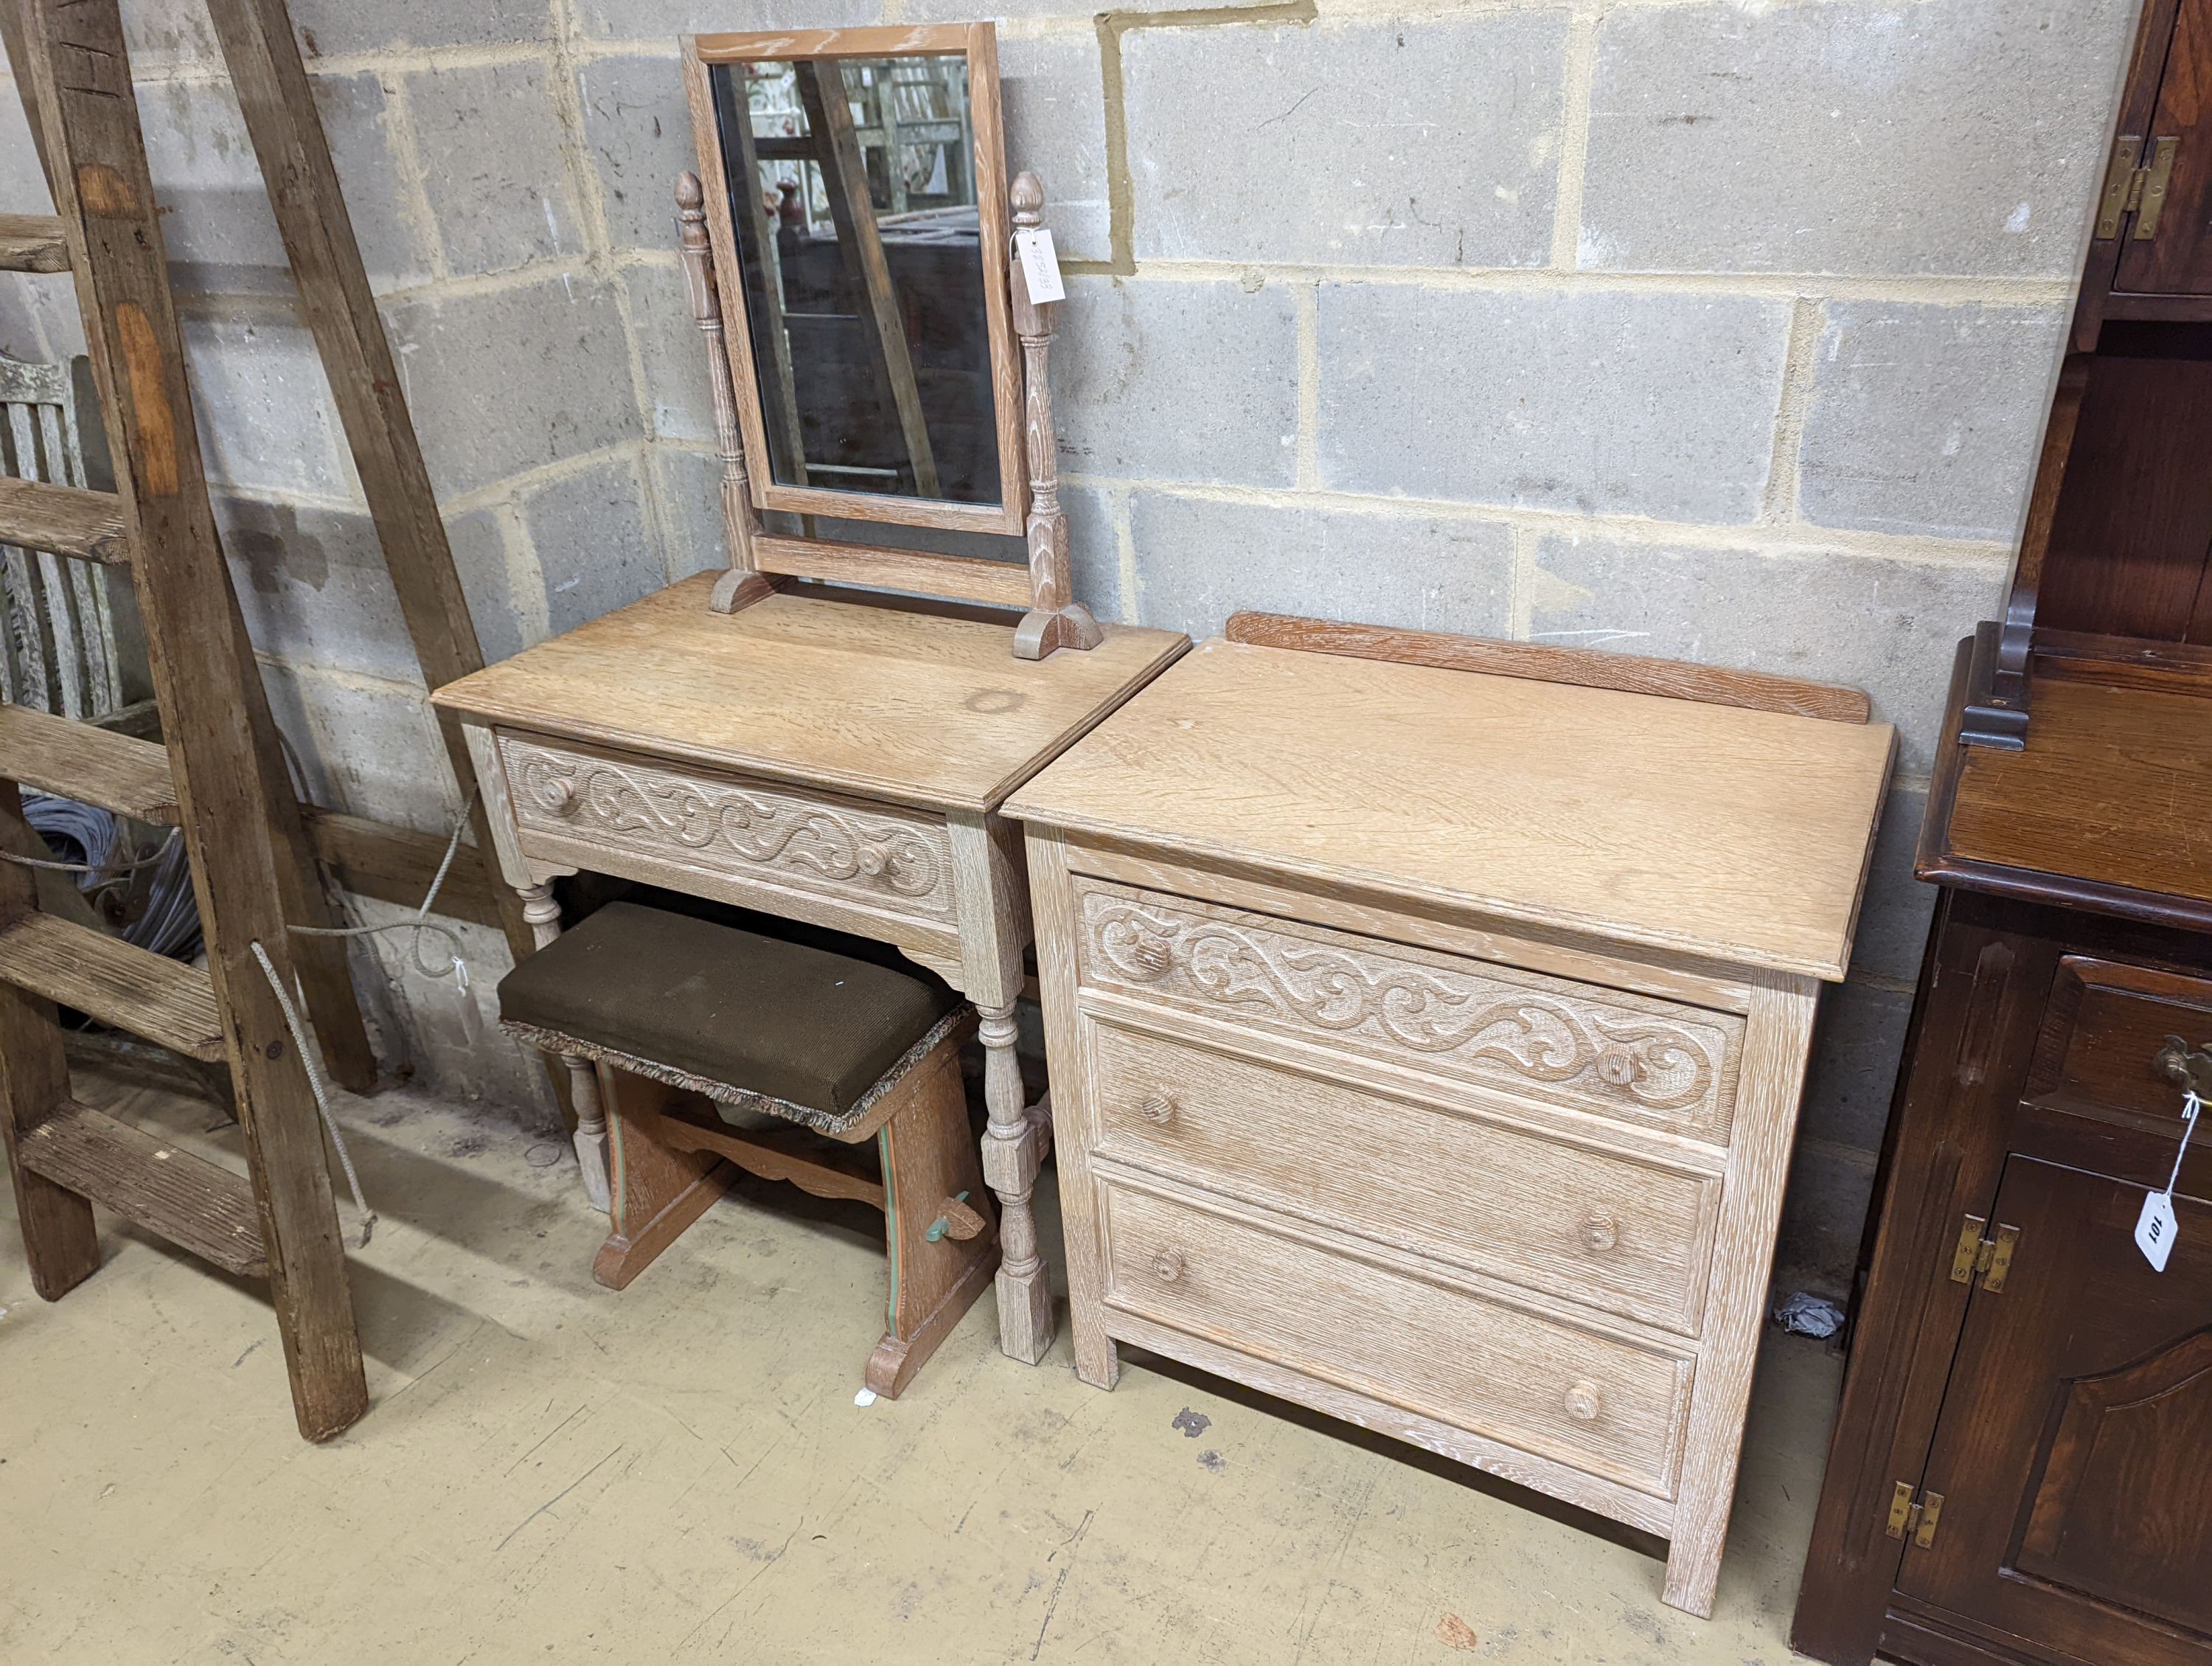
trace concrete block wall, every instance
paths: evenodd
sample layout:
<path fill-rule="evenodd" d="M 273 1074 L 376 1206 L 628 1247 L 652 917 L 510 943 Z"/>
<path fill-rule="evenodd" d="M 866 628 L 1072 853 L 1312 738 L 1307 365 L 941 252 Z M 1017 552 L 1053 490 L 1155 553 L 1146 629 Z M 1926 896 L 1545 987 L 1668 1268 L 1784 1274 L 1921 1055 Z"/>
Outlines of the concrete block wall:
<path fill-rule="evenodd" d="M 1240 605 L 1685 657 L 1862 684 L 1904 740 L 1852 978 L 1827 1004 L 1784 1255 L 1832 1285 L 1850 1259 L 1867 1195 L 1931 899 L 1909 874 L 1953 642 L 1995 608 L 2020 523 L 2136 5 L 2132 0 L 1289 0 L 1095 13 L 1063 0 L 294 0 L 293 10 L 488 652 L 499 657 L 721 559 L 708 390 L 674 257 L 670 185 L 692 156 L 675 52 L 680 32 L 999 16 L 1011 163 L 1042 173 L 1070 285 L 1054 374 L 1079 588 L 1103 615 L 1209 633 Z M 201 0 L 124 0 L 205 425 L 245 602 L 278 707 L 325 801 L 431 830 L 449 824 L 454 792 L 424 741 L 422 696 Z M 19 282 L 0 298 L 0 348 L 52 356 L 72 346 L 66 299 Z M 394 1009 L 435 1074 L 460 1079 L 440 991 L 410 985 Z M 0 108 L 0 207 L 45 205 L 20 119 Z"/>

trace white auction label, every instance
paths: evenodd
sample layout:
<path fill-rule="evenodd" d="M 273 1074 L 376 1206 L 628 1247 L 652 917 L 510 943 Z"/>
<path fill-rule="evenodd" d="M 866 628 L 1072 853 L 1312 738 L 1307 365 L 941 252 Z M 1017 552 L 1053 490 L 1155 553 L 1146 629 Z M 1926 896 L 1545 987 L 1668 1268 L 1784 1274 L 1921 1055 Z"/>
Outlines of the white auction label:
<path fill-rule="evenodd" d="M 1040 304 L 1064 300 L 1065 291 L 1049 228 L 1018 230 L 1014 236 L 1017 251 L 1022 266 L 1030 301 Z"/>
<path fill-rule="evenodd" d="M 2178 1229 L 2178 1223 L 2170 1193 L 2154 1192 L 2147 1195 L 2135 1232 L 2135 1241 L 2155 1271 L 2162 1274 L 2166 1270 Z"/>

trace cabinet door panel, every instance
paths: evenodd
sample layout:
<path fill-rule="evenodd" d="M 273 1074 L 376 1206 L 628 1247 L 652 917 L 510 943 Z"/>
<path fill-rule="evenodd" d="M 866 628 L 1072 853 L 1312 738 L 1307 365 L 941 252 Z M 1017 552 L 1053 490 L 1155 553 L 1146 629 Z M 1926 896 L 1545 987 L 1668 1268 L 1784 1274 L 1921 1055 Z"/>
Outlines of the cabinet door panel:
<path fill-rule="evenodd" d="M 2166 1273 L 2154 1273 L 2132 1241 L 2142 1189 L 2015 1155 L 2008 1163 L 1993 1219 L 2021 1231 L 2009 1278 L 2001 1293 L 1977 1292 L 1970 1309 L 1923 1488 L 1945 1499 L 1932 1546 L 1906 1550 L 1898 1585 L 1908 1594 L 2076 1657 L 2146 1666 L 2212 1666 L 2212 1204 L 2179 1197 L 2179 1235 Z"/>
<path fill-rule="evenodd" d="M 2155 236 L 2139 240 L 2131 224 L 2124 235 L 2114 289 L 2124 292 L 2172 295 L 2212 295 L 2212 0 L 2183 0 L 2161 82 L 2156 110 L 2143 148 L 2147 162 L 2161 137 L 2179 141 Z"/>
<path fill-rule="evenodd" d="M 2120 1370 L 2075 1381 L 2061 1390 L 2058 1414 L 2017 1562 L 2021 1572 L 2145 1613 L 2185 1617 L 2203 1631 L 2212 1596 L 2207 1590 L 2205 1511 L 2144 1507 L 2162 1496 L 2161 1481 L 2178 1460 L 2212 1461 L 2212 1331 L 2207 1329 Z"/>

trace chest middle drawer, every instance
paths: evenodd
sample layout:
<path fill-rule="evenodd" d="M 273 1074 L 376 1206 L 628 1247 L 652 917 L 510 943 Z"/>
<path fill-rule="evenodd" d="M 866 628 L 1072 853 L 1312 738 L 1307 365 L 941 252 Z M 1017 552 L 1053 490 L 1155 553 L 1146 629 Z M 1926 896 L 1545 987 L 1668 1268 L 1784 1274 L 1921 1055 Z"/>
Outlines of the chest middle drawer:
<path fill-rule="evenodd" d="M 1098 1150 L 1102 1155 L 1335 1228 L 1686 1335 L 1698 1334 L 1721 1186 L 1719 1178 L 1569 1144 L 1468 1114 L 1367 1091 L 1273 1065 L 1095 1020 L 1090 1026 Z"/>

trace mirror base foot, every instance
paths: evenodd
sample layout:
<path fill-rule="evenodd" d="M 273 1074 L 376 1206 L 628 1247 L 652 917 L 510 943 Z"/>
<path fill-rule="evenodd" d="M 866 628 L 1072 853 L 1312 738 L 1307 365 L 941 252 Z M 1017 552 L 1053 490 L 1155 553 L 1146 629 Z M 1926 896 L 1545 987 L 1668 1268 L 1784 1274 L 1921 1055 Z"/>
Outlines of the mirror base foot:
<path fill-rule="evenodd" d="M 719 580 L 713 591 L 708 604 L 710 611 L 720 614 L 735 613 L 775 593 L 775 586 L 759 572 L 743 569 L 732 569 Z"/>
<path fill-rule="evenodd" d="M 1079 603 L 1072 603 L 1056 611 L 1034 609 L 1025 614 L 1016 631 L 1013 647 L 1014 657 L 1027 660 L 1041 660 L 1060 648 L 1081 651 L 1097 648 L 1103 640 L 1103 630 L 1087 608 Z"/>
<path fill-rule="evenodd" d="M 1013 657 L 1017 660 L 1042 660 L 1057 648 L 1095 648 L 1107 637 L 1083 602 L 1070 602 L 1055 613 L 1046 613 L 1043 608 L 1030 608 L 1013 631 Z"/>

